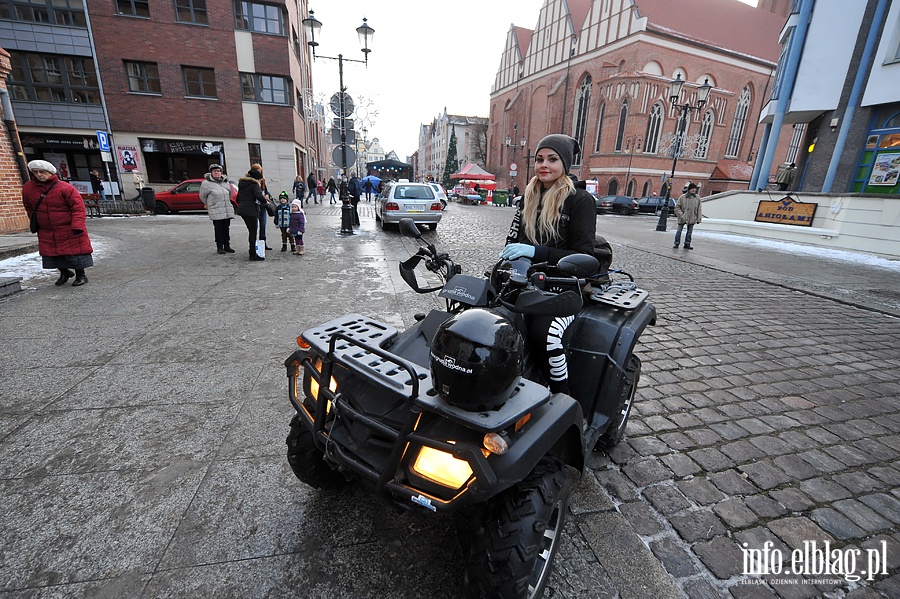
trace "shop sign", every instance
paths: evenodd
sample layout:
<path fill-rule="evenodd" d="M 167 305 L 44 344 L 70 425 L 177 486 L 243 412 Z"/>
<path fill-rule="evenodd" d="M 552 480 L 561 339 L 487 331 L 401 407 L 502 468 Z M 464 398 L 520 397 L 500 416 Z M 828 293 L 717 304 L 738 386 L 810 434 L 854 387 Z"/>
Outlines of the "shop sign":
<path fill-rule="evenodd" d="M 198 154 L 213 155 L 223 152 L 224 142 L 219 142 L 184 140 L 167 140 L 143 138 L 138 140 L 144 153 Z"/>
<path fill-rule="evenodd" d="M 755 222 L 765 222 L 790 225 L 811 227 L 818 204 L 798 202 L 788 196 L 776 201 L 760 201 L 754 218 Z"/>
<path fill-rule="evenodd" d="M 880 153 L 876 158 L 871 174 L 868 185 L 873 186 L 893 186 L 897 184 L 900 179 L 900 153 Z"/>
<path fill-rule="evenodd" d="M 45 135 L 26 133 L 20 133 L 20 139 L 24 147 L 48 147 L 58 149 L 78 149 L 101 150 L 96 136 L 73 136 Z"/>

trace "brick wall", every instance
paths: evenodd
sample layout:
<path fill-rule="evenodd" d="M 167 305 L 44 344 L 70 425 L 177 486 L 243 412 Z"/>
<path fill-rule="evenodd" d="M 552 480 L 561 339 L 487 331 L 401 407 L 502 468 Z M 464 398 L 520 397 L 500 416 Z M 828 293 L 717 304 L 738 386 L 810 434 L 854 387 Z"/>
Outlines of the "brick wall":
<path fill-rule="evenodd" d="M 16 164 L 14 151 L 9 131 L 4 121 L 0 135 L 0 234 L 20 232 L 28 229 L 28 219 L 21 200 L 22 183 L 20 174 Z M 0 88 L 6 90 L 6 79 L 11 70 L 9 54 L 0 47 Z M 3 114 L 3 120 L 7 120 L 7 115 Z"/>

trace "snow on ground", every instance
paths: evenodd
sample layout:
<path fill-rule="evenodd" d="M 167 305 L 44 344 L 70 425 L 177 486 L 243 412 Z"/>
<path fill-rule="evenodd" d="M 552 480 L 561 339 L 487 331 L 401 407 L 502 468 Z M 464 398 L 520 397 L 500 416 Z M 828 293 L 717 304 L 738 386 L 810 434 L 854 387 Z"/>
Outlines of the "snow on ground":
<path fill-rule="evenodd" d="M 26 286 L 31 280 L 55 279 L 59 277 L 59 271 L 55 269 L 43 270 L 41 258 L 38 252 L 34 252 L 0 260 L 0 276 L 9 277 L 22 277 L 21 285 Z M 92 239 L 91 242 L 94 249 L 93 255 L 95 262 L 104 255 L 106 244 Z"/>
<path fill-rule="evenodd" d="M 832 249 L 795 243 L 760 238 L 746 237 L 724 233 L 702 231 L 703 237 L 740 245 L 757 247 L 795 255 L 800 254 L 808 256 L 816 256 L 827 259 L 847 262 L 891 270 L 900 272 L 900 260 L 894 260 L 866 253 Z"/>

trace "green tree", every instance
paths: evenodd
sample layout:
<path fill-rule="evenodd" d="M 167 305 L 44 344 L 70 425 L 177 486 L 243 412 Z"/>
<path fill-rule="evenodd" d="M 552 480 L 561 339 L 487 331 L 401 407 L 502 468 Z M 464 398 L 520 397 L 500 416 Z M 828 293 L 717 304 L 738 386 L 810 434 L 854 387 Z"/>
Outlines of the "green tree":
<path fill-rule="evenodd" d="M 457 167 L 457 138 L 455 134 L 455 127 L 452 127 L 451 133 L 445 166 L 441 183 L 448 190 L 451 186 L 451 182 L 450 175 L 456 171 Z"/>

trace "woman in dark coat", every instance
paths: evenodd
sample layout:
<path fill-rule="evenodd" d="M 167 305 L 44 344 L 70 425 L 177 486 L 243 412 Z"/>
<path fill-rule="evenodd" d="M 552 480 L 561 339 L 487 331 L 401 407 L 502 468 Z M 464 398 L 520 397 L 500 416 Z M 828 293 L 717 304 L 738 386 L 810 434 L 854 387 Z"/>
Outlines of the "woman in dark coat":
<path fill-rule="evenodd" d="M 266 259 L 258 256 L 255 249 L 259 222 L 259 207 L 265 205 L 266 200 L 259 183 L 263 173 L 255 169 L 250 169 L 245 176 L 239 179 L 238 184 L 237 200 L 238 204 L 237 213 L 244 221 L 249 233 L 249 261 L 261 261 Z"/>
<path fill-rule="evenodd" d="M 38 247 L 44 269 L 59 269 L 60 275 L 55 284 L 61 286 L 74 276 L 73 286 L 81 286 L 88 282 L 85 272 L 86 268 L 93 266 L 92 254 L 93 250 L 86 228 L 86 209 L 80 193 L 70 184 L 58 178 L 56 168 L 49 162 L 42 160 L 28 162 L 31 180 L 23 186 L 23 204 L 29 217 L 36 213 L 38 228 Z"/>

